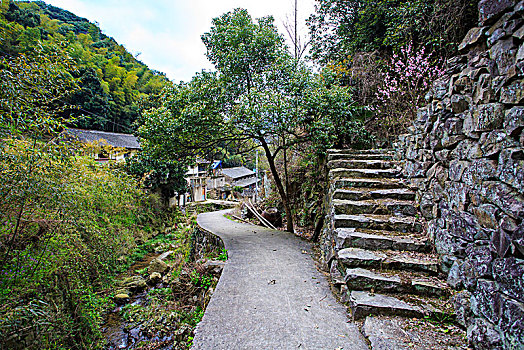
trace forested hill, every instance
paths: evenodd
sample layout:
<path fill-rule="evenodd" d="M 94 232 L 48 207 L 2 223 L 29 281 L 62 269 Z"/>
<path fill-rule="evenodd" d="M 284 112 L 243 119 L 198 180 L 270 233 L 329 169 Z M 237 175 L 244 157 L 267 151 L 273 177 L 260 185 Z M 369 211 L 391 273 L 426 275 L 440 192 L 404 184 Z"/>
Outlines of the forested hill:
<path fill-rule="evenodd" d="M 67 103 L 78 107 L 74 112 L 78 117 L 75 126 L 83 128 L 122 132 L 131 132 L 133 123 L 137 117 L 140 103 L 147 103 L 149 96 L 159 92 L 168 80 L 163 73 L 149 69 L 146 65 L 139 61 L 121 45 L 112 38 L 102 33 L 97 25 L 68 11 L 40 2 L 12 2 L 3 1 L 0 8 L 0 56 L 8 58 L 22 53 L 33 57 L 39 53 L 54 52 L 72 60 L 73 64 L 68 70 L 71 76 L 80 86 L 75 92 L 67 97 Z"/>

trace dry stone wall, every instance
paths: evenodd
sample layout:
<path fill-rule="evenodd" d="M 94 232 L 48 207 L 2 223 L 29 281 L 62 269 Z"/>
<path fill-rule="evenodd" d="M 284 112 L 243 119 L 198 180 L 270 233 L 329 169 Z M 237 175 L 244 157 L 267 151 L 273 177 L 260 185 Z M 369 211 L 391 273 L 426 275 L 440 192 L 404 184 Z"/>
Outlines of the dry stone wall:
<path fill-rule="evenodd" d="M 460 292 L 453 298 L 459 321 L 467 328 L 468 340 L 478 349 L 524 349 L 524 97 L 524 3 L 510 0 L 482 0 L 479 4 L 479 26 L 470 30 L 460 47 L 461 55 L 450 60 L 447 74 L 435 82 L 432 90 L 426 97 L 428 105 L 418 111 L 418 116 L 409 134 L 401 137 L 398 148 L 403 150 L 404 174 L 419 186 L 418 199 L 421 211 L 428 222 L 428 232 L 441 258 L 441 269 L 448 274 L 448 283 Z"/>

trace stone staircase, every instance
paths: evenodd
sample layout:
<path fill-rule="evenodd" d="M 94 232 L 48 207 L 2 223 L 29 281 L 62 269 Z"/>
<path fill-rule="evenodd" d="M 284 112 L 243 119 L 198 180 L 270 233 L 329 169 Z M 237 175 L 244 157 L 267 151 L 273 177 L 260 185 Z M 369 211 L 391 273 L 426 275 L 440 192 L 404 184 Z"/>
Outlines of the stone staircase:
<path fill-rule="evenodd" d="M 370 315 L 387 315 L 415 317 L 447 314 L 446 300 L 450 295 L 450 290 L 445 282 L 439 278 L 439 267 L 437 255 L 431 254 L 432 248 L 424 232 L 422 223 L 418 218 L 414 192 L 400 177 L 400 167 L 389 150 L 368 150 L 364 151 L 330 150 L 328 154 L 328 165 L 330 186 L 326 206 L 330 210 L 323 234 L 323 257 L 329 268 L 332 282 L 351 307 L 354 319 L 360 319 Z"/>

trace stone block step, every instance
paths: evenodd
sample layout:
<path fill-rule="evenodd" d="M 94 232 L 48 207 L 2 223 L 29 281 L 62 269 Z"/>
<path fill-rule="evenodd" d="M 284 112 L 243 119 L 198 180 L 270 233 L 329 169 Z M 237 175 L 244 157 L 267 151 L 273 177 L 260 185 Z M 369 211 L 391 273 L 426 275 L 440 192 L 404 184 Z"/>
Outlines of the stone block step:
<path fill-rule="evenodd" d="M 361 230 L 353 228 L 339 228 L 335 230 L 335 239 L 336 249 L 350 248 L 351 247 L 372 250 L 398 250 L 407 251 L 424 252 L 428 250 L 430 246 L 427 238 L 412 236 L 404 234 L 399 236 L 398 232 L 379 231 Z"/>
<path fill-rule="evenodd" d="M 347 154 L 351 155 L 356 154 L 392 154 L 396 153 L 393 150 L 389 149 L 368 149 L 364 150 L 346 149 L 328 149 L 327 152 L 329 154 Z"/>
<path fill-rule="evenodd" d="M 408 217 L 385 215 L 362 214 L 360 215 L 334 215 L 333 218 L 335 228 L 358 228 L 374 230 L 397 231 L 405 233 L 414 233 L 421 232 L 422 226 L 420 222 L 414 217 Z"/>
<path fill-rule="evenodd" d="M 380 199 L 384 199 L 389 198 L 389 199 L 406 200 L 412 201 L 415 200 L 415 192 L 405 188 L 380 189 L 370 188 L 352 188 L 348 189 L 337 189 L 333 195 L 333 199 L 354 200 Z"/>
<path fill-rule="evenodd" d="M 328 154 L 328 158 L 327 156 L 328 161 L 337 160 L 349 160 L 353 159 L 358 160 L 358 159 L 367 160 L 393 160 L 393 156 L 394 155 L 385 153 L 386 154 L 347 154 L 342 153 L 338 154 Z"/>
<path fill-rule="evenodd" d="M 400 179 L 388 178 L 379 178 L 375 179 L 369 178 L 338 178 L 333 181 L 333 187 L 336 189 L 346 189 L 363 188 L 380 190 L 381 189 L 399 189 L 405 186 L 404 182 Z"/>
<path fill-rule="evenodd" d="M 413 305 L 394 297 L 380 294 L 370 293 L 366 291 L 350 291 L 349 304 L 352 311 L 353 319 L 358 320 L 370 315 L 392 315 L 408 317 L 423 317 L 425 314 L 424 310 L 419 306 Z"/>
<path fill-rule="evenodd" d="M 344 214 L 352 215 L 365 214 L 390 215 L 404 215 L 408 216 L 410 215 L 414 216 L 417 212 L 412 201 L 407 201 L 391 199 L 362 200 L 356 201 L 335 199 L 332 203 L 335 215 Z"/>
<path fill-rule="evenodd" d="M 337 168 L 329 171 L 329 177 L 333 179 L 340 178 L 396 178 L 399 174 L 399 169 L 355 169 Z"/>
<path fill-rule="evenodd" d="M 446 302 L 436 298 L 425 297 L 412 295 L 402 296 L 402 298 L 384 294 L 372 293 L 365 291 L 351 291 L 349 294 L 349 305 L 352 311 L 352 315 L 355 320 L 363 318 L 370 315 L 390 315 L 408 317 L 421 317 L 433 315 L 437 315 L 441 317 L 445 315 L 452 316 L 452 311 L 447 308 Z"/>
<path fill-rule="evenodd" d="M 382 271 L 359 268 L 348 268 L 345 272 L 345 283 L 349 290 L 371 291 L 393 293 L 403 293 L 418 294 L 430 296 L 450 296 L 450 290 L 447 284 L 434 277 L 417 274 L 413 272 L 403 271 Z"/>
<path fill-rule="evenodd" d="M 345 168 L 348 169 L 390 169 L 399 167 L 399 163 L 394 161 L 378 160 L 361 160 L 363 159 L 356 160 L 352 159 L 350 160 L 335 160 L 329 161 L 327 165 L 329 169 Z"/>
<path fill-rule="evenodd" d="M 339 266 L 339 270 L 343 271 L 347 268 L 363 267 L 370 268 L 376 268 L 391 269 L 411 271 L 418 271 L 433 274 L 438 274 L 438 259 L 428 254 L 412 252 L 388 251 L 374 251 L 358 248 L 345 248 L 338 251 L 336 257 Z"/>

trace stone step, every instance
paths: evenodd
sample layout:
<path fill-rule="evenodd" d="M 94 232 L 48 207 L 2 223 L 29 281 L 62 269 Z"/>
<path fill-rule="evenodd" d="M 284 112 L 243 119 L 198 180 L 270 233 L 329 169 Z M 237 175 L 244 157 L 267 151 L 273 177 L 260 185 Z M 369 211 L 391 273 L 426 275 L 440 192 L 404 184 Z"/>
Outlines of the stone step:
<path fill-rule="evenodd" d="M 329 177 L 333 179 L 340 178 L 396 178 L 400 173 L 398 169 L 355 169 L 337 168 L 329 171 Z"/>
<path fill-rule="evenodd" d="M 392 315 L 408 317 L 423 317 L 425 314 L 424 310 L 419 306 L 413 305 L 394 297 L 380 294 L 370 293 L 366 291 L 350 291 L 349 304 L 352 311 L 353 319 L 358 320 L 370 315 Z"/>
<path fill-rule="evenodd" d="M 441 317 L 445 315 L 450 316 L 451 314 L 446 308 L 440 307 L 444 302 L 442 300 L 419 296 L 409 295 L 409 302 L 396 297 L 388 295 L 376 293 L 372 293 L 365 291 L 351 291 L 349 295 L 349 304 L 352 311 L 352 315 L 355 320 L 363 318 L 370 315 L 389 315 L 409 317 L 421 317 L 433 315 L 437 315 Z"/>
<path fill-rule="evenodd" d="M 333 195 L 333 199 L 354 200 L 381 199 L 390 198 L 388 199 L 407 200 L 411 201 L 415 200 L 415 192 L 405 188 L 382 189 L 366 188 L 351 188 L 349 189 L 337 189 Z"/>
<path fill-rule="evenodd" d="M 409 215 L 414 216 L 417 212 L 412 201 L 407 201 L 391 199 L 362 200 L 358 201 L 334 199 L 332 203 L 335 215 L 344 214 L 352 215 L 363 214 L 392 215 Z"/>
<path fill-rule="evenodd" d="M 392 154 L 347 154 L 342 153 L 338 154 L 328 154 L 328 158 L 327 156 L 328 161 L 337 160 L 353 160 L 351 159 L 357 160 L 361 159 L 362 160 L 393 160 L 393 157 L 394 158 Z"/>
<path fill-rule="evenodd" d="M 336 249 L 350 248 L 350 247 L 373 250 L 398 250 L 407 251 L 424 252 L 428 250 L 430 246 L 427 238 L 407 235 L 399 235 L 397 232 L 362 230 L 351 228 L 339 228 L 335 230 L 335 239 Z"/>
<path fill-rule="evenodd" d="M 395 152 L 394 150 L 388 149 L 368 149 L 364 150 L 344 149 L 328 149 L 327 152 L 329 154 L 345 154 L 349 155 L 360 154 L 394 154 Z"/>
<path fill-rule="evenodd" d="M 338 178 L 333 181 L 333 187 L 336 189 L 342 189 L 365 188 L 370 189 L 370 188 L 378 190 L 383 189 L 396 189 L 403 188 L 405 185 L 403 180 L 399 179 L 387 178 L 380 179 L 380 178 L 375 179 L 367 178 Z"/>
<path fill-rule="evenodd" d="M 418 294 L 430 296 L 450 296 L 450 291 L 447 284 L 434 277 L 420 275 L 413 272 L 403 271 L 381 271 L 359 268 L 350 268 L 345 270 L 345 283 L 349 290 L 371 291 L 393 293 L 403 293 Z"/>
<path fill-rule="evenodd" d="M 339 270 L 343 271 L 347 268 L 363 267 L 372 268 L 380 268 L 423 272 L 431 274 L 438 274 L 438 258 L 423 253 L 392 251 L 374 251 L 358 248 L 345 248 L 338 251 L 336 258 L 338 262 Z"/>
<path fill-rule="evenodd" d="M 358 228 L 374 230 L 397 231 L 405 233 L 414 233 L 421 232 L 422 226 L 420 222 L 414 217 L 406 217 L 386 215 L 360 214 L 362 215 L 334 215 L 333 218 L 335 228 Z"/>
<path fill-rule="evenodd" d="M 364 160 L 360 159 L 358 160 L 352 159 L 348 160 L 335 160 L 329 161 L 327 165 L 329 170 L 330 169 L 344 168 L 349 169 L 390 169 L 399 167 L 399 162 L 382 160 Z"/>

